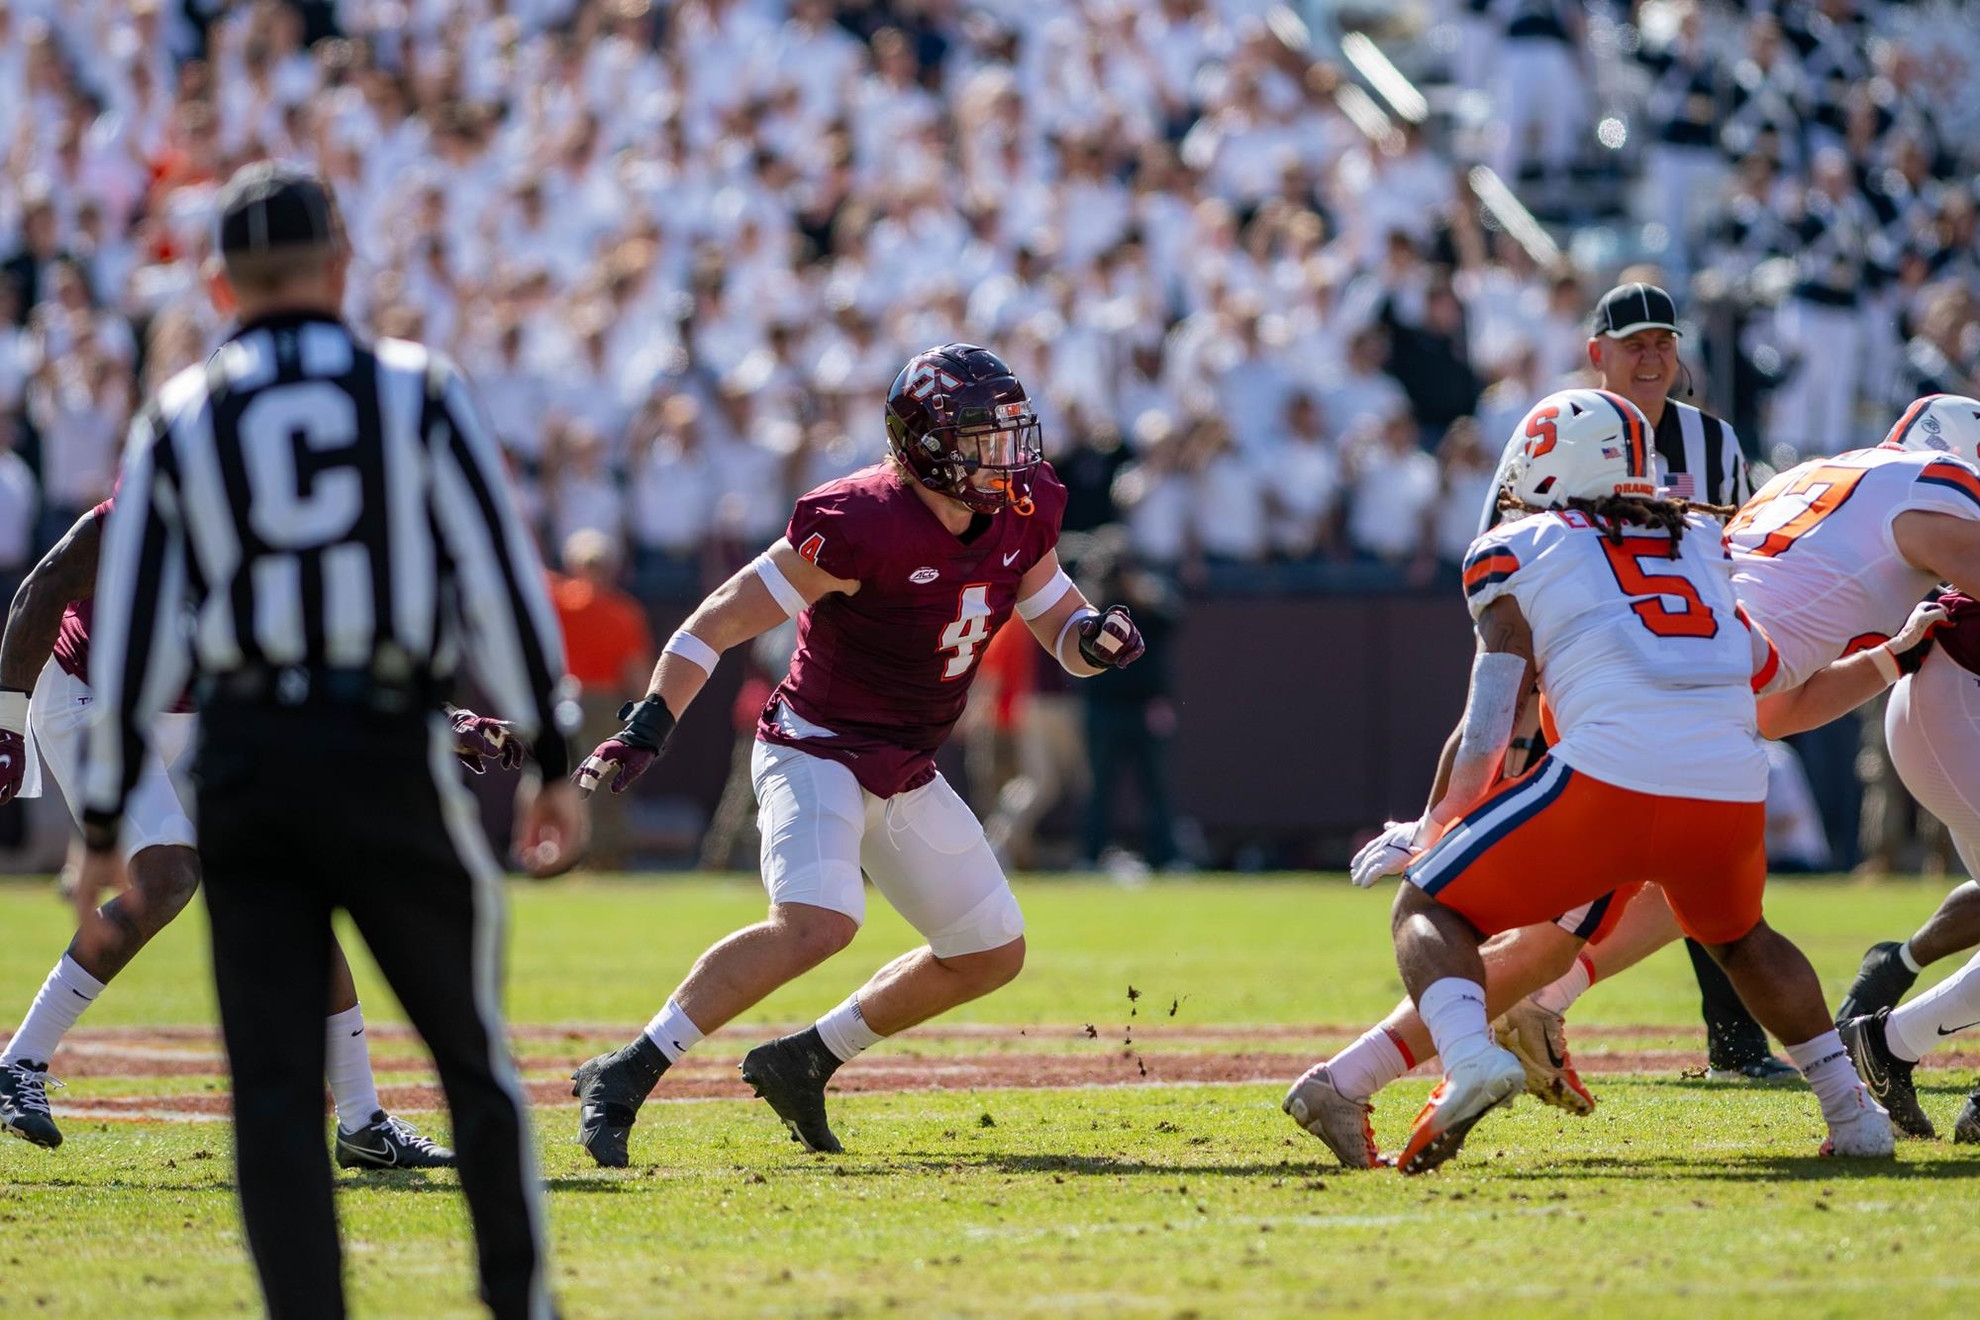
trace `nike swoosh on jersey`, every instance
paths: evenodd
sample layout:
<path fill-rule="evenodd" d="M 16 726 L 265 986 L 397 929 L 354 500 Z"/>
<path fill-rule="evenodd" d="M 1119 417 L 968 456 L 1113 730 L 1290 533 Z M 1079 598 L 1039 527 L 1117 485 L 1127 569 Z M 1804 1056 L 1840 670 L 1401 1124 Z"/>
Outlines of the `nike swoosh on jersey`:
<path fill-rule="evenodd" d="M 1013 551 L 1003 557 L 1003 565 L 1010 566 L 1021 551 Z"/>

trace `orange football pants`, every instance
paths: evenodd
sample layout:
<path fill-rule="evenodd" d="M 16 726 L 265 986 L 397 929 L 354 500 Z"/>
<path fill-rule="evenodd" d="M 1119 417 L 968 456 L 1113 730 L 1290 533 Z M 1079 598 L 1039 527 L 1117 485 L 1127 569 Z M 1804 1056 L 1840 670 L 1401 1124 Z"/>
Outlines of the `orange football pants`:
<path fill-rule="evenodd" d="M 1766 872 L 1764 804 L 1713 801 L 1648 794 L 1615 786 L 1575 771 L 1550 754 L 1518 779 L 1504 784 L 1456 823 L 1407 868 L 1407 879 L 1489 935 L 1555 919 L 1632 884 L 1660 883 L 1686 933 L 1706 944 L 1726 944 L 1748 933 L 1760 920 Z M 1610 926 L 1626 903 L 1612 900 L 1596 920 Z"/>

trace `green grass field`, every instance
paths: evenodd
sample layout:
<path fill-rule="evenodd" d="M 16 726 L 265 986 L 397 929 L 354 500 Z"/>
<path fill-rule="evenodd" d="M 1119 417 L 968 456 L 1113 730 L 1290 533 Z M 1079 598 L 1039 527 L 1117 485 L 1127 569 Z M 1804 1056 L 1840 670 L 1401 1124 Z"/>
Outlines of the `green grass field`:
<path fill-rule="evenodd" d="M 1966 1251 L 1980 1150 L 1907 1142 L 1896 1164 L 1865 1171 L 1814 1158 L 1821 1122 L 1803 1088 L 1724 1089 L 1663 1069 L 1593 1078 L 1602 1107 L 1581 1122 L 1526 1101 L 1478 1129 L 1460 1161 L 1428 1179 L 1344 1172 L 1276 1109 L 1286 1077 L 1226 1085 L 1105 1085 L 1066 1090 L 907 1090 L 840 1095 L 833 1109 L 848 1155 L 804 1156 L 755 1103 L 724 1099 L 648 1105 L 635 1132 L 633 1169 L 601 1172 L 573 1144 L 574 1107 L 540 1108 L 537 1135 L 549 1184 L 555 1279 L 568 1315 L 1288 1315 L 1326 1309 L 1373 1315 L 1554 1303 L 1595 1315 L 1860 1314 L 1887 1311 L 1894 1291 L 1913 1312 L 1972 1312 L 1980 1294 Z M 1386 938 L 1386 901 L 1330 879 L 1163 882 L 1141 890 L 1043 878 L 1022 884 L 1032 961 L 1016 985 L 953 1016 L 971 1030 L 888 1042 L 847 1070 L 930 1067 L 955 1054 L 1016 1060 L 1066 1053 L 1130 1079 L 1123 1028 L 1152 1063 L 1208 1049 L 1314 1056 L 1388 1008 L 1399 989 Z M 22 1315 L 208 1316 L 257 1310 L 233 1208 L 224 1123 L 75 1120 L 58 1153 L 0 1141 L 0 1295 Z M 651 1013 L 696 952 L 761 908 L 753 881 L 517 885 L 508 1002 L 512 1024 L 537 1027 L 520 1048 L 531 1080 L 552 1081 L 601 1039 L 621 1038 Z M 358 1315 L 474 1315 L 464 1210 L 449 1173 L 339 1176 L 351 1294 Z M 1869 941 L 1904 934 L 1937 903 L 1944 886 L 1780 883 L 1769 915 L 1811 952 L 1833 1001 Z M 197 906 L 126 973 L 83 1022 L 88 1029 L 209 1024 L 213 1020 Z M 714 1076 L 773 1025 L 807 1020 L 913 938 L 878 898 L 856 946 L 699 1049 Z M 1682 953 L 1669 951 L 1583 1000 L 1577 1025 L 1639 1028 L 1631 1043 L 1698 1049 L 1694 988 Z M 66 939 L 67 915 L 44 884 L 0 883 L 0 1020 L 12 1026 Z M 219 1075 L 81 1076 L 54 1097 L 58 1113 L 109 1096 L 201 1094 L 224 1086 Z M 1383 1097 L 1376 1120 L 1384 1145 L 1396 1144 L 1430 1083 L 1411 1079 Z M 1972 1078 L 1961 1069 L 1922 1074 L 1927 1106 L 1946 1126 Z M 359 957 L 368 1020 L 390 1025 L 398 1010 Z"/>

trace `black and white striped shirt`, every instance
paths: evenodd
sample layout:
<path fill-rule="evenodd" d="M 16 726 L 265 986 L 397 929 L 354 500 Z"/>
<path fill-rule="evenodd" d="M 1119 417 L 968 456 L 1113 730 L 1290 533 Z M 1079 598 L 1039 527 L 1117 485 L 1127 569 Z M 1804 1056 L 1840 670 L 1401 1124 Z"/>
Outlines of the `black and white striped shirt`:
<path fill-rule="evenodd" d="M 378 685 L 431 695 L 444 692 L 463 664 L 500 712 L 534 743 L 545 776 L 568 771 L 568 751 L 553 712 L 565 671 L 561 638 L 538 553 L 516 509 L 491 432 L 453 365 L 417 344 L 388 340 L 367 346 L 331 317 L 288 313 L 244 325 L 210 360 L 169 380 L 133 422 L 116 500 L 106 523 L 92 625 L 90 682 L 98 702 L 85 784 L 85 823 L 115 822 L 139 771 L 149 728 L 194 679 L 269 675 L 302 687 L 317 673 L 357 674 Z"/>
<path fill-rule="evenodd" d="M 1739 508 L 1751 498 L 1754 488 L 1737 438 L 1730 424 L 1689 404 L 1668 400 L 1653 430 L 1660 481 L 1672 497 Z M 1481 535 L 1502 520 L 1497 497 L 1508 463 L 1525 441 L 1516 434 L 1501 457 L 1500 480 L 1495 481 L 1481 514 L 1479 531 Z"/>

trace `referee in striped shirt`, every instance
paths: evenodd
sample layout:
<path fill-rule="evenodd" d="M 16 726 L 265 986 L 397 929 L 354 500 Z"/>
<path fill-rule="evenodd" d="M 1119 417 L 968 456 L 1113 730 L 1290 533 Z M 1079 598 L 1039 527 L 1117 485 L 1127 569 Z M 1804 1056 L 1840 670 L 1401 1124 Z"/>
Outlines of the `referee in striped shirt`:
<path fill-rule="evenodd" d="M 218 999 L 234 1085 L 237 1175 L 246 1233 L 272 1317 L 336 1317 L 345 1313 L 331 1176 L 322 1135 L 324 1050 L 321 1022 L 334 908 L 346 909 L 434 1057 L 452 1114 L 460 1178 L 474 1223 L 483 1298 L 497 1317 L 549 1316 L 538 1183 L 524 1102 L 499 1012 L 502 899 L 499 873 L 453 765 L 453 738 L 440 709 L 462 664 L 533 745 L 542 781 L 521 810 L 517 846 L 546 875 L 571 863 L 584 833 L 556 711 L 564 661 L 540 562 L 514 506 L 490 433 L 453 366 L 411 342 L 363 343 L 340 320 L 349 250 L 328 187 L 304 170 L 261 162 L 238 172 L 221 193 L 215 304 L 240 325 L 208 363 L 172 378 L 135 419 L 101 553 L 90 675 L 98 706 L 86 769 L 81 909 L 92 918 L 95 898 L 118 878 L 117 826 L 154 718 L 191 685 L 202 715 L 195 778 Z"/>
<path fill-rule="evenodd" d="M 1612 288 L 1597 304 L 1587 345 L 1588 360 L 1603 389 L 1631 400 L 1652 424 L 1662 482 L 1674 497 L 1723 506 L 1742 506 L 1754 491 L 1734 429 L 1720 418 L 1669 397 L 1682 370 L 1678 358 L 1679 326 L 1676 305 L 1665 289 L 1635 281 Z M 1719 966 L 1697 941 L 1685 941 L 1699 985 L 1707 1037 L 1708 1075 L 1717 1080 L 1773 1080 L 1796 1077 L 1795 1068 L 1771 1054 L 1765 1032 L 1749 1013 Z M 1497 482 L 1481 520 L 1481 532 L 1498 521 Z M 1509 460 L 1522 438 L 1515 437 L 1501 462 Z"/>

